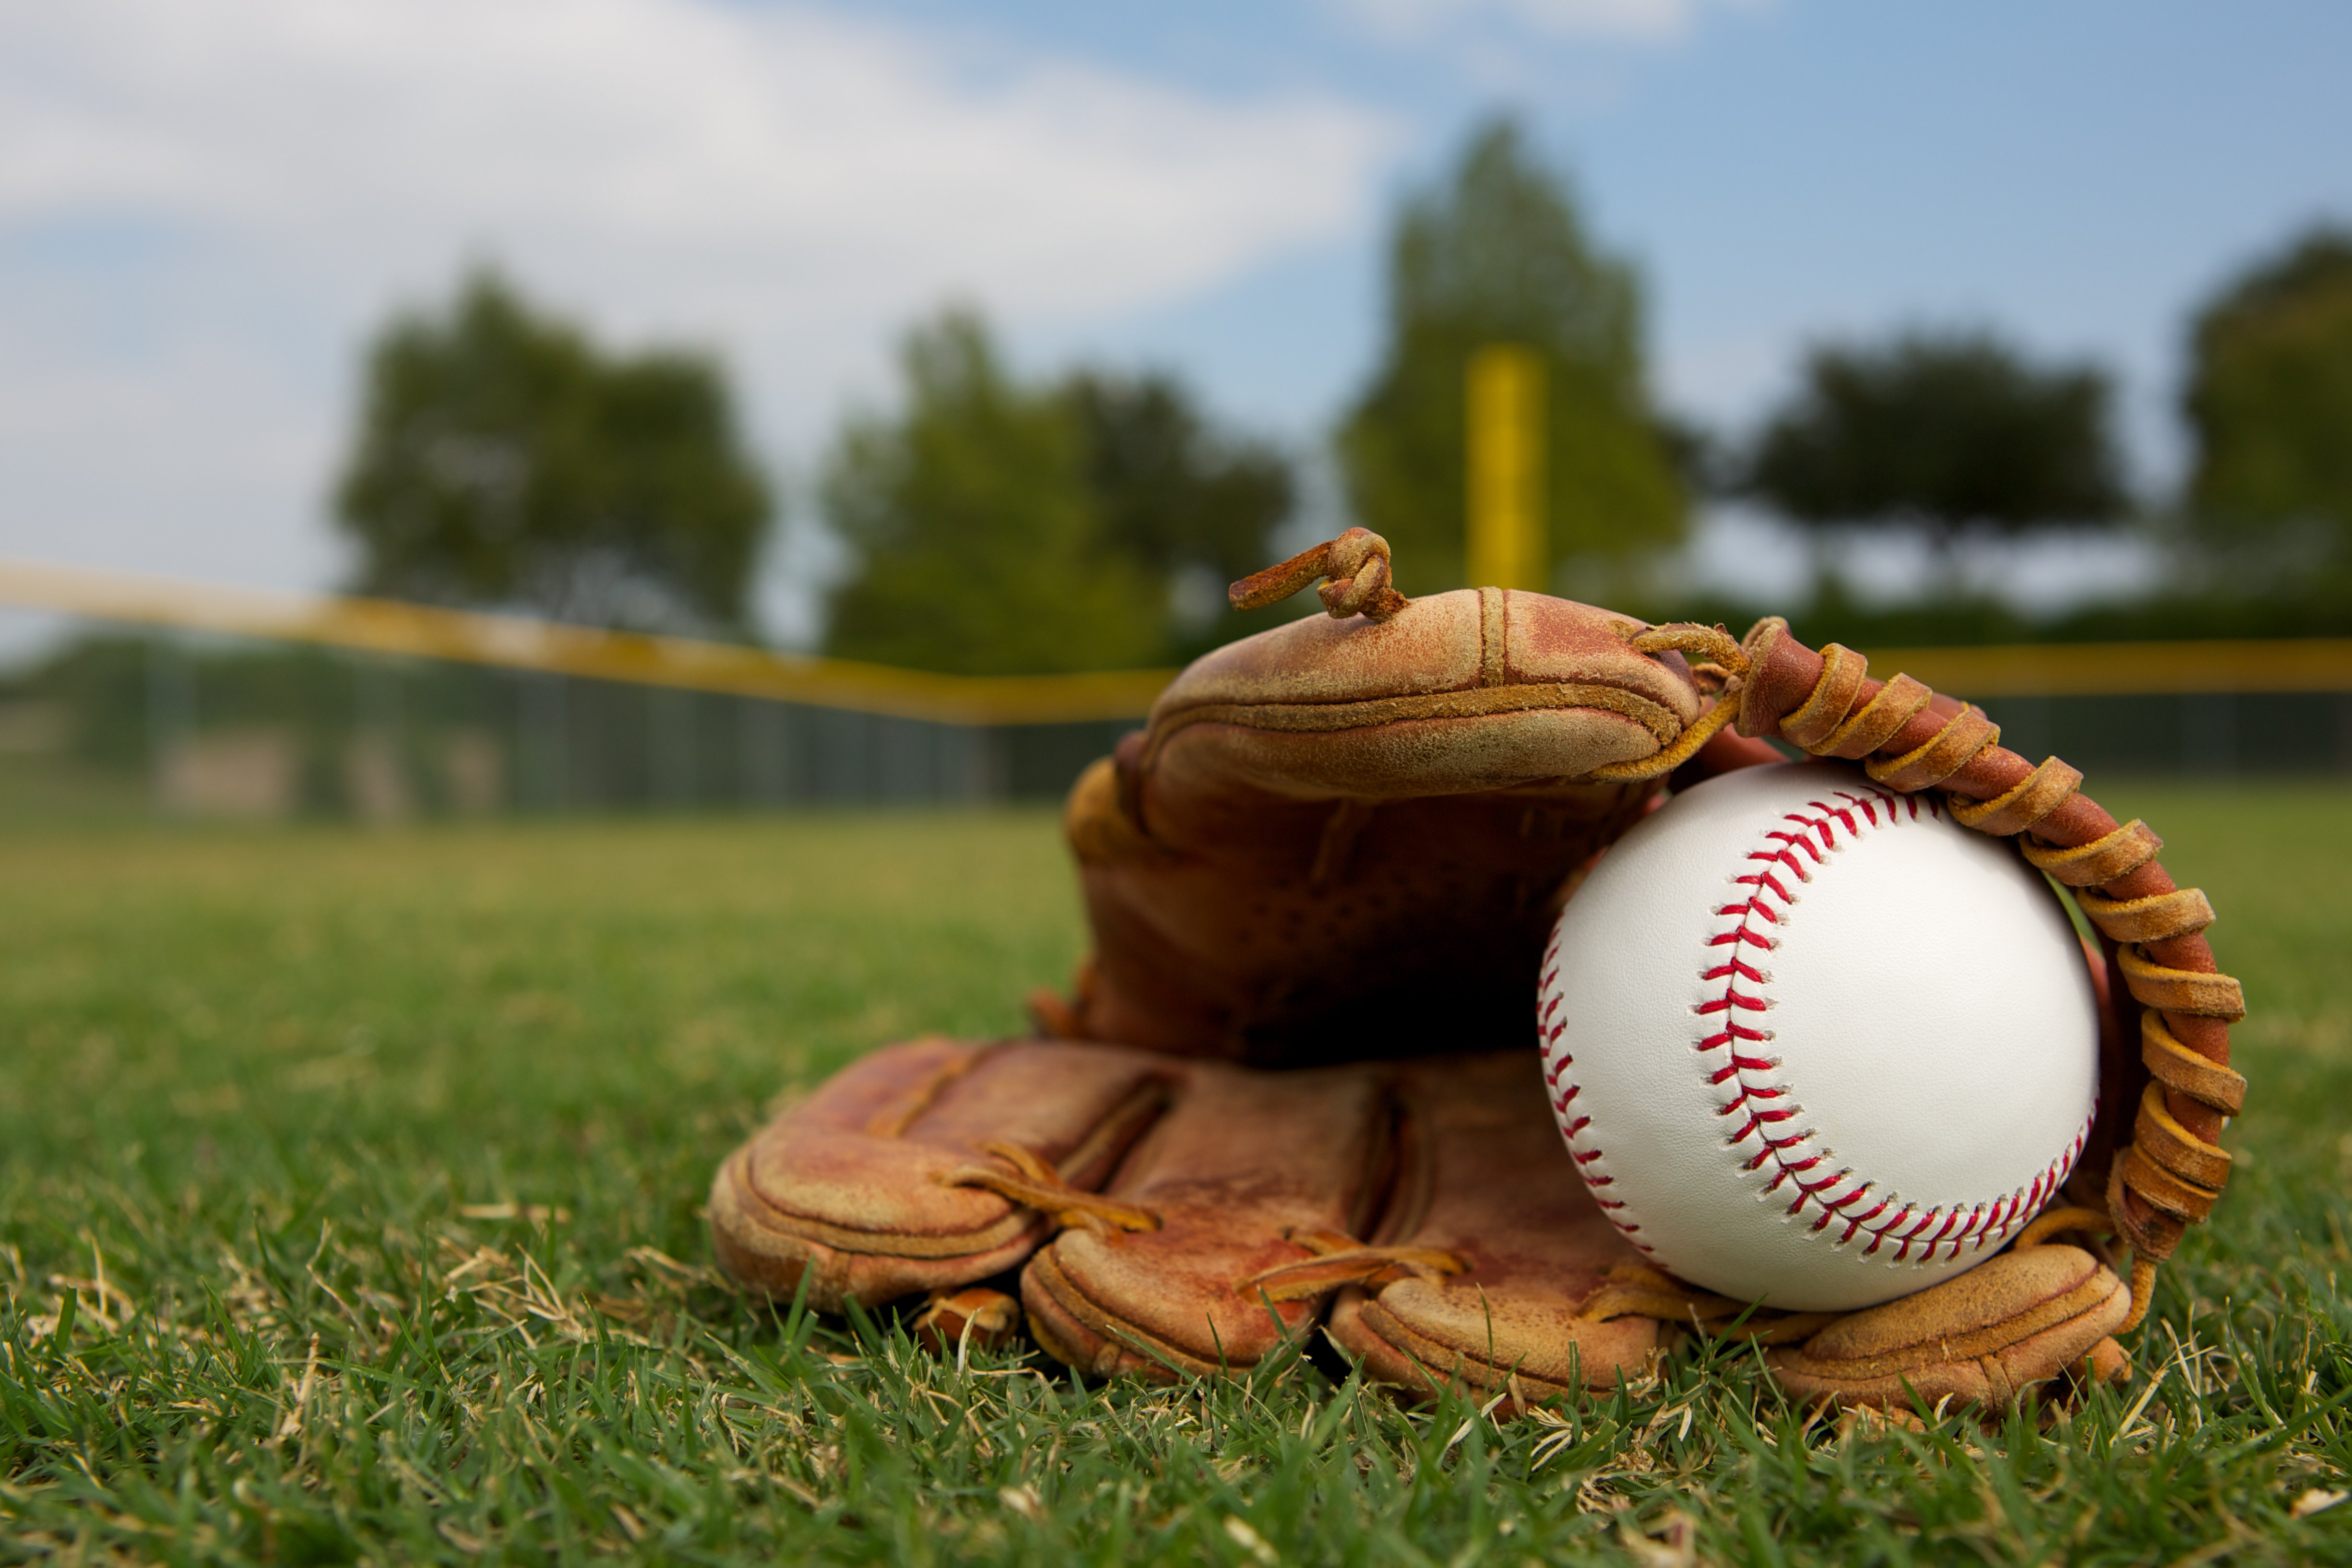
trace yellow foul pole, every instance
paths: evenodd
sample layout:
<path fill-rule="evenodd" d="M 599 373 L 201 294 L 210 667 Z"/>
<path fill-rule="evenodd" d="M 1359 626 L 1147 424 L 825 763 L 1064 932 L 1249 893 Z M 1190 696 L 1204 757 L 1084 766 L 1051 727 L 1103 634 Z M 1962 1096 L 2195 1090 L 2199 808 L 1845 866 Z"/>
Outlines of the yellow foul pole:
<path fill-rule="evenodd" d="M 1490 345 L 1474 353 L 1467 367 L 1465 391 L 1467 452 L 1467 575 L 1469 585 L 1542 591 L 1549 587 L 1549 560 L 1545 514 L 1545 365 L 1538 353 L 1518 345 Z"/>

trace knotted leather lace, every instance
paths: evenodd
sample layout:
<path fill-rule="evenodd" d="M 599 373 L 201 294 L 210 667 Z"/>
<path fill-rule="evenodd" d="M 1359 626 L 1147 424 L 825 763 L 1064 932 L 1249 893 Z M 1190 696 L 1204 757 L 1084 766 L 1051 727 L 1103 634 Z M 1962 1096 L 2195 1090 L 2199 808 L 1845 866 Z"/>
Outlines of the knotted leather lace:
<path fill-rule="evenodd" d="M 1235 610 L 1255 609 L 1276 604 L 1320 578 L 1328 578 L 1318 592 L 1330 617 L 1341 620 L 1359 614 L 1376 622 L 1389 620 L 1410 602 L 1391 585 L 1391 548 L 1384 537 L 1360 527 L 1350 527 L 1336 538 L 1229 585 L 1229 600 Z"/>

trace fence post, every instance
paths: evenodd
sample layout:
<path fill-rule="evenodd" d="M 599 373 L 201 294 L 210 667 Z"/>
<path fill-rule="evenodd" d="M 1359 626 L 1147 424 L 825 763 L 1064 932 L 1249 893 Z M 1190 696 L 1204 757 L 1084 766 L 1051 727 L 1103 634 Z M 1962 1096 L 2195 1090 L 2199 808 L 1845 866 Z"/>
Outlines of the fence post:
<path fill-rule="evenodd" d="M 2190 694 L 2182 698 L 2182 771 L 2192 773 L 2204 773 L 2227 777 L 2236 773 L 2237 730 L 2234 696 L 2227 692 Z"/>
<path fill-rule="evenodd" d="M 527 671 L 519 681 L 518 800 L 551 812 L 562 810 L 567 804 L 568 730 L 564 676 Z"/>
<path fill-rule="evenodd" d="M 734 699 L 737 718 L 736 733 L 739 799 L 745 807 L 769 806 L 783 802 L 790 795 L 790 752 L 782 704 L 758 698 L 740 697 Z"/>
<path fill-rule="evenodd" d="M 161 817 L 176 815 L 176 804 L 172 797 L 170 773 L 173 758 L 194 731 L 196 715 L 196 673 L 192 661 L 167 634 L 156 633 L 148 638 L 145 675 L 146 724 L 151 811 Z"/>
<path fill-rule="evenodd" d="M 401 670 L 386 659 L 355 652 L 347 659 L 352 679 L 352 723 L 338 761 L 344 806 L 352 815 L 366 821 L 394 821 L 412 816 L 416 808 L 416 781 L 412 775 L 405 718 L 405 697 Z"/>
<path fill-rule="evenodd" d="M 653 708 L 651 731 L 653 792 L 658 805 L 672 809 L 692 805 L 696 801 L 698 778 L 696 694 L 688 690 L 654 687 L 649 692 Z"/>

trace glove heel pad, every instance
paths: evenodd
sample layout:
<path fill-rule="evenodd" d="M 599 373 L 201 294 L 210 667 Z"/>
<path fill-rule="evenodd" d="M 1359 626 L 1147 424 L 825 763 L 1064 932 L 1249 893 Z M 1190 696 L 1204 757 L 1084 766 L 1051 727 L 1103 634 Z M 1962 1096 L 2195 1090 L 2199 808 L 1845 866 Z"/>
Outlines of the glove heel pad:
<path fill-rule="evenodd" d="M 2088 1253 L 2071 1246 L 2049 1245 L 2002 1254 L 1964 1274 L 1907 1297 L 1839 1319 L 1799 1345 L 1769 1352 L 1766 1361 L 1790 1393 L 1826 1396 L 1840 1404 L 1906 1407 L 1913 1393 L 1931 1406 L 1948 1397 L 1995 1406 L 2011 1403 L 2022 1391 L 2088 1359 L 2095 1375 L 2114 1376 L 2120 1358 L 2098 1354 L 2131 1313 L 2131 1294 L 2126 1284 Z"/>

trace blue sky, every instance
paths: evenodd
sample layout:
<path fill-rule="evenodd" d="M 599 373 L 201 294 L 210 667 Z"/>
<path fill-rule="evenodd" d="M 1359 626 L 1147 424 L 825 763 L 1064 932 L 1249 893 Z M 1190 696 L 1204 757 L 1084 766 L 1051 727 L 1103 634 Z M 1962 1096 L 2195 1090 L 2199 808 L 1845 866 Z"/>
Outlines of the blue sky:
<path fill-rule="evenodd" d="M 1654 381 L 1672 405 L 1735 431 L 1769 403 L 1810 341 L 1919 321 L 1995 324 L 2045 354 L 2095 357 L 2120 375 L 2137 471 L 2160 486 L 2181 457 L 2171 409 L 2186 311 L 2230 272 L 2315 219 L 2352 220 L 2352 7 L 2311 4 L 1863 5 L 1857 0 L 1200 0 L 1185 7 L 1035 0 L 985 7 L 887 0 L 853 8 L 763 0 L 88 0 L 0 12 L 0 553 L 285 586 L 325 586 L 343 569 L 322 505 L 352 410 L 359 345 L 390 308 L 442 295 L 468 258 L 493 257 L 617 342 L 681 337 L 717 348 L 736 370 L 759 445 L 786 474 L 805 478 L 844 408 L 887 402 L 895 332 L 951 296 L 979 301 L 1038 370 L 1080 357 L 1171 365 L 1232 416 L 1310 446 L 1378 353 L 1381 233 L 1398 192 L 1440 170 L 1480 115 L 1513 109 L 1576 182 L 1596 231 L 1644 271 Z M 806 551 L 781 556 L 768 595 L 782 630 L 807 627 Z M 1717 564 L 1773 544 L 1734 519 L 1709 534 Z"/>
<path fill-rule="evenodd" d="M 1784 384 L 1803 342 L 1916 321 L 1997 323 L 2045 353 L 2098 357 L 2126 379 L 2135 449 L 2150 481 L 2167 477 L 2179 451 L 2170 415 L 2183 322 L 2194 300 L 2301 225 L 2352 214 L 2352 10 L 2339 6 L 2076 4 L 1930 7 L 1788 0 L 1756 6 L 1671 8 L 1687 19 L 1654 32 L 1516 26 L 1503 7 L 1472 7 L 1403 45 L 1360 34 L 1339 7 L 1287 9 L 1271 26 L 1247 21 L 1262 8 L 1227 5 L 1164 36 L 1142 8 L 1034 4 L 999 10 L 1002 26 L 1034 37 L 1077 37 L 1105 55 L 1223 90 L 1304 82 L 1378 106 L 1403 128 L 1397 157 L 1382 173 L 1383 196 L 1439 169 L 1470 122 L 1500 106 L 1519 112 L 1578 184 L 1599 232 L 1640 262 L 1650 286 L 1653 353 L 1668 396 L 1717 420 L 1741 421 Z M 1094 337 L 1201 366 L 1235 400 L 1283 419 L 1317 416 L 1344 396 L 1377 348 L 1379 234 L 1365 230 Z M 937 16 L 949 8 L 908 4 L 904 15 Z"/>

